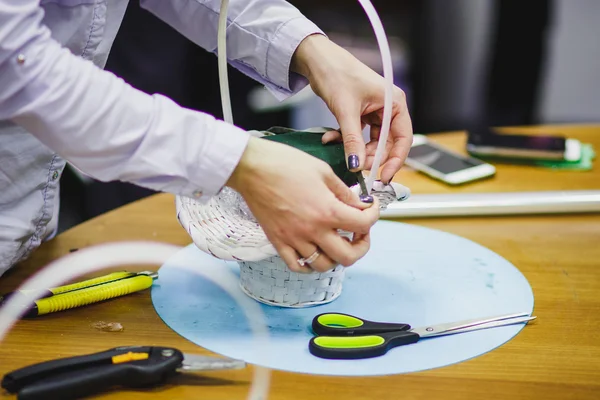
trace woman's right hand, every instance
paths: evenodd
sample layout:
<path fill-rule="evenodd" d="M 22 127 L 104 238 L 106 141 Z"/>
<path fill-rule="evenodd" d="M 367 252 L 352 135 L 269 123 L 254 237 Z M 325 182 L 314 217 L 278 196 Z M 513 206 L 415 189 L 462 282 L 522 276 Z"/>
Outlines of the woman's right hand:
<path fill-rule="evenodd" d="M 287 145 L 252 137 L 238 165 L 228 181 L 227 185 L 241 194 L 270 241 L 291 270 L 297 272 L 328 271 L 337 265 L 350 266 L 365 255 L 370 247 L 369 236 L 370 228 L 379 219 L 379 205 L 376 198 L 373 203 L 364 203 L 333 171 L 325 162 L 304 152 Z M 317 249 L 321 254 L 309 267 L 300 265 L 297 259 L 310 257 Z M 339 234 L 338 229 L 355 233 L 351 242 Z"/>

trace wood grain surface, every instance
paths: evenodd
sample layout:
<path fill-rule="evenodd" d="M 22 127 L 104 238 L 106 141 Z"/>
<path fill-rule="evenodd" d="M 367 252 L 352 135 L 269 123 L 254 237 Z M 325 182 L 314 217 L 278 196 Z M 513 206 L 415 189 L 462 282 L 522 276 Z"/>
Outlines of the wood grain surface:
<path fill-rule="evenodd" d="M 270 399 L 322 399 L 334 396 L 345 399 L 445 399 L 600 399 L 600 214 L 577 215 L 411 219 L 407 222 L 457 234 L 483 245 L 507 259 L 523 272 L 534 290 L 536 321 L 503 346 L 476 358 L 454 365 L 413 374 L 380 377 L 348 378 L 303 375 L 273 371 Z M 187 353 L 211 354 L 180 337 L 163 323 L 152 308 L 149 290 L 101 303 L 17 323 L 0 346 L 0 374 L 33 363 L 55 358 L 85 354 L 123 345 L 158 345 L 175 346 Z M 184 246 L 192 242 L 175 218 L 174 196 L 161 194 L 125 206 L 77 226 L 46 243 L 27 260 L 0 278 L 0 293 L 10 291 L 51 261 L 76 249 L 100 243 L 124 240 L 149 239 Z M 600 174 L 597 167 L 588 172 L 556 171 L 535 167 L 497 165 L 498 173 L 493 179 L 453 188 L 405 168 L 394 179 L 408 186 L 415 193 L 496 192 L 571 189 L 600 189 Z M 96 397 L 104 399 L 241 399 L 246 397 L 252 377 L 252 367 L 245 370 L 182 375 L 155 389 L 113 391 Z M 600 147 L 600 126 L 581 125 L 513 128 L 518 132 L 562 133 Z M 462 131 L 430 136 L 436 141 L 464 153 L 466 135 Z M 94 329 L 91 324 L 98 321 L 119 322 L 124 328 L 123 332 L 104 332 Z M 123 267 L 133 270 L 158 269 L 154 266 Z M 13 399 L 14 395 L 0 394 L 0 398 Z"/>

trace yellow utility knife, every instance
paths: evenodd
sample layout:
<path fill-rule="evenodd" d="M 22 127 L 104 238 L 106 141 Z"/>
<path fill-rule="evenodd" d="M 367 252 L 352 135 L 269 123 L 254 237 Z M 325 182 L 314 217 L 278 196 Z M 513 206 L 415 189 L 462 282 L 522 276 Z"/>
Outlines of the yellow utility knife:
<path fill-rule="evenodd" d="M 158 277 L 157 273 L 149 271 L 137 272 L 139 273 L 122 271 L 55 288 L 43 289 L 38 292 L 38 299 L 29 307 L 24 317 L 28 318 L 74 308 L 122 296 L 147 289 L 152 286 L 154 280 Z M 15 291 L 0 298 L 0 305 L 9 298 L 21 294 L 28 294 L 32 292 Z"/>

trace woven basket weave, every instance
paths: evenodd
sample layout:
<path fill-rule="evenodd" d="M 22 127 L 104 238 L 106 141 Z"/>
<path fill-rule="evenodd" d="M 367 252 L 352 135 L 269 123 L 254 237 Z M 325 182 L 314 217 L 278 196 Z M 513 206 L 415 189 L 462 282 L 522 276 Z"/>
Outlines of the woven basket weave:
<path fill-rule="evenodd" d="M 240 268 L 240 286 L 247 295 L 265 304 L 288 307 L 303 307 L 331 302 L 341 294 L 345 268 L 339 265 L 335 269 L 322 273 L 301 274 L 291 271 L 278 255 L 258 262 L 239 262 Z"/>
<path fill-rule="evenodd" d="M 317 272 L 306 274 L 292 272 L 278 255 L 274 246 L 270 243 L 261 227 L 247 209 L 241 195 L 226 187 L 220 194 L 210 199 L 206 204 L 202 204 L 191 198 L 177 196 L 176 201 L 177 218 L 199 249 L 220 259 L 237 262 L 240 267 L 240 287 L 247 295 L 262 303 L 284 307 L 307 307 L 331 302 L 341 294 L 345 270 L 344 266 L 338 266 L 332 270 L 322 273 Z M 406 200 L 410 194 L 409 190 L 396 182 L 386 186 L 375 180 L 371 194 L 378 198 L 382 209 L 392 202 Z M 352 233 L 339 231 L 340 235 L 352 238 Z M 352 190 L 358 193 L 360 188 L 353 185 Z"/>

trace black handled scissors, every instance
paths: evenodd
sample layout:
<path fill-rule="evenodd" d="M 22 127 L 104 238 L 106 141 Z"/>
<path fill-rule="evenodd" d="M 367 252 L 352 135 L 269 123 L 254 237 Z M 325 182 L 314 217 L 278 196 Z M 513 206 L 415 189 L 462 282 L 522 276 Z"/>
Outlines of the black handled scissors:
<path fill-rule="evenodd" d="M 97 353 L 52 360 L 32 365 L 10 372 L 3 377 L 1 385 L 8 393 L 17 394 L 18 400 L 75 399 L 95 395 L 114 387 L 141 387 L 159 384 L 179 372 L 212 371 L 244 368 L 247 364 L 239 360 L 190 354 L 185 354 L 175 348 L 146 346 L 129 346 L 115 348 Z"/>
<path fill-rule="evenodd" d="M 412 328 L 409 324 L 401 323 L 375 322 L 342 313 L 325 313 L 315 316 L 312 322 L 312 330 L 318 336 L 311 338 L 309 345 L 309 351 L 317 357 L 331 359 L 358 359 L 375 357 L 383 355 L 395 347 L 416 343 L 422 338 L 433 337 L 526 322 L 537 318 L 526 313 L 511 314 L 481 319 L 474 319 L 417 328 Z"/>

